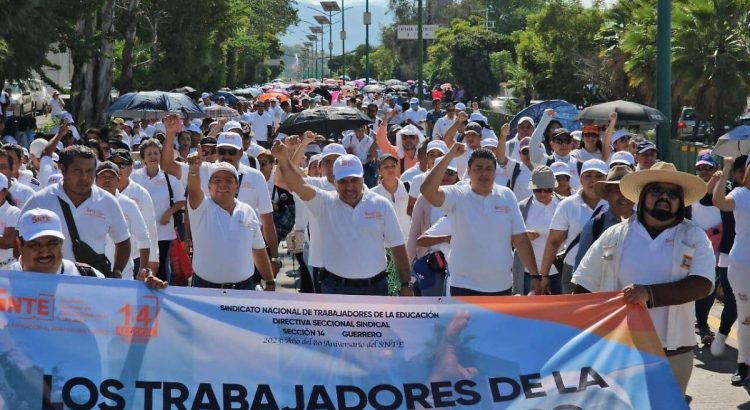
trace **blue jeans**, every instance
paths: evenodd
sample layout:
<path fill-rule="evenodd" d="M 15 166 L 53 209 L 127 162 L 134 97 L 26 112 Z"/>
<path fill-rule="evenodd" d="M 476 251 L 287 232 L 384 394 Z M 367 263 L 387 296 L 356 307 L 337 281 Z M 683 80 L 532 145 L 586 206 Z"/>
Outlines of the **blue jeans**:
<path fill-rule="evenodd" d="M 723 290 L 723 298 L 724 306 L 722 310 L 720 323 L 719 332 L 727 336 L 731 330 L 731 328 L 737 318 L 737 307 L 734 293 L 727 277 L 727 268 L 717 267 L 717 273 L 718 281 L 721 285 Z"/>
<path fill-rule="evenodd" d="M 550 275 L 550 293 L 553 295 L 558 295 L 562 294 L 562 279 L 561 274 Z M 527 295 L 531 290 L 531 277 L 529 273 L 525 271 L 524 276 L 524 295 Z"/>
<path fill-rule="evenodd" d="M 159 256 L 159 269 L 156 275 L 159 279 L 166 281 L 171 284 L 171 267 L 169 254 L 171 249 L 172 240 L 158 240 Z"/>
<path fill-rule="evenodd" d="M 340 283 L 330 277 L 325 277 L 320 283 L 321 289 L 321 293 L 326 294 L 358 295 L 365 295 L 384 296 L 388 295 L 388 282 L 386 277 L 368 286 L 357 287 Z"/>

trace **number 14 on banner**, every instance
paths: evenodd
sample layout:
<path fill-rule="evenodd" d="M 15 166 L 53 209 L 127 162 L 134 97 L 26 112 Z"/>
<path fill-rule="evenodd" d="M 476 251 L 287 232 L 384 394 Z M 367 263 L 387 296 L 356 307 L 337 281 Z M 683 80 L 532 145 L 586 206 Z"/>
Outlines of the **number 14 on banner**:
<path fill-rule="evenodd" d="M 158 336 L 158 323 L 159 301 L 155 296 L 148 295 L 144 297 L 138 305 L 126 304 L 119 309 L 119 317 L 121 320 L 115 329 L 116 335 L 125 338 L 132 339 L 132 341 L 146 341 L 151 338 Z"/>

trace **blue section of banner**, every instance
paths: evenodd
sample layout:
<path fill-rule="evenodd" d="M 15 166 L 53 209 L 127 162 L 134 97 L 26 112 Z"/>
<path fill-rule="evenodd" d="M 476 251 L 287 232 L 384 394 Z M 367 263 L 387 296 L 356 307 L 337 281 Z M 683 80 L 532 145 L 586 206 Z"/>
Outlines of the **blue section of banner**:
<path fill-rule="evenodd" d="M 541 408 L 672 409 L 687 408 L 665 358 L 568 325 L 495 312 L 451 298 L 388 298 L 287 294 L 171 288 L 164 291 L 150 291 L 138 282 L 2 272 L 0 281 L 0 408 L 17 409 L 98 408 L 99 403 L 122 409 L 201 408 L 299 409 L 430 408 L 522 409 Z M 597 306 L 597 301 L 579 301 L 570 295 L 570 302 Z M 514 303 L 514 297 L 498 298 L 499 303 Z M 638 337 L 657 337 L 651 331 Z"/>

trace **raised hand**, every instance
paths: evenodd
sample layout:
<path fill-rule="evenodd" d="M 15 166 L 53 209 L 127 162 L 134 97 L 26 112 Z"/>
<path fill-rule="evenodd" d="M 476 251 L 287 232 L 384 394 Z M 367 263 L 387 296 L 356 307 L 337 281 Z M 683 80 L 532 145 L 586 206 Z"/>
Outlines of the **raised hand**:
<path fill-rule="evenodd" d="M 452 158 L 456 158 L 462 156 L 466 151 L 466 145 L 462 143 L 454 143 L 450 150 L 449 149 L 448 155 Z"/>
<path fill-rule="evenodd" d="M 175 135 L 181 131 L 182 127 L 182 122 L 180 117 L 176 114 L 171 114 L 167 116 L 162 120 L 165 127 L 167 135 Z"/>
<path fill-rule="evenodd" d="M 288 148 L 281 140 L 277 139 L 274 143 L 271 149 L 271 152 L 277 160 L 281 160 L 285 159 L 288 155 Z"/>

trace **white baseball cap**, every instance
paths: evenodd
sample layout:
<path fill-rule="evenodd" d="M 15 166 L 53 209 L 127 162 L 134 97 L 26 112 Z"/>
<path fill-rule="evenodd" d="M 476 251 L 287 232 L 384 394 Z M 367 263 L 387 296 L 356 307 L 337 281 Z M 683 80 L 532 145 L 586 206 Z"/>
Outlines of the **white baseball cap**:
<path fill-rule="evenodd" d="M 475 112 L 470 115 L 469 120 L 471 122 L 482 122 L 486 123 L 487 122 L 487 118 L 479 112 Z"/>
<path fill-rule="evenodd" d="M 529 122 L 532 127 L 535 127 L 535 123 L 532 117 L 526 116 L 524 116 L 519 120 L 517 124 L 519 125 L 523 123 L 524 122 Z"/>
<path fill-rule="evenodd" d="M 37 208 L 26 211 L 22 214 L 17 225 L 17 228 L 21 237 L 25 241 L 30 241 L 43 236 L 53 236 L 64 240 L 65 237 L 62 231 L 62 227 L 60 219 L 56 213 L 46 209 Z"/>
<path fill-rule="evenodd" d="M 322 151 L 321 156 L 321 160 L 331 155 L 348 155 L 343 145 L 336 143 L 332 143 L 325 146 Z"/>
<path fill-rule="evenodd" d="M 633 156 L 630 152 L 626 151 L 619 151 L 612 154 L 610 161 L 610 166 L 614 165 L 619 164 L 627 165 L 633 167 L 635 166 L 635 160 Z"/>
<path fill-rule="evenodd" d="M 309 144 L 311 145 L 307 145 L 305 149 L 305 153 L 309 153 L 320 154 L 322 151 L 319 145 L 317 144 Z"/>
<path fill-rule="evenodd" d="M 125 121 L 123 125 L 128 127 L 132 129 L 134 125 L 133 121 L 132 120 L 129 120 Z"/>
<path fill-rule="evenodd" d="M 566 163 L 558 161 L 550 165 L 550 167 L 552 171 L 555 176 L 562 175 L 572 176 L 571 175 L 569 166 Z"/>
<path fill-rule="evenodd" d="M 574 140 L 579 141 L 583 140 L 582 139 L 582 131 L 578 130 L 576 131 L 571 132 L 571 136 L 572 136 Z"/>
<path fill-rule="evenodd" d="M 198 126 L 193 123 L 192 123 L 187 127 L 187 131 L 191 133 L 194 133 L 201 134 L 202 132 L 199 126 Z"/>
<path fill-rule="evenodd" d="M 611 140 L 611 144 L 614 145 L 614 143 L 620 139 L 627 137 L 632 137 L 632 133 L 624 129 L 620 129 L 615 132 L 612 136 Z"/>
<path fill-rule="evenodd" d="M 481 147 L 485 148 L 489 147 L 493 148 L 497 148 L 498 147 L 499 141 L 495 138 L 488 137 L 481 140 Z"/>
<path fill-rule="evenodd" d="M 604 161 L 597 159 L 591 159 L 584 162 L 581 169 L 580 173 L 581 175 L 589 171 L 595 171 L 600 173 L 604 175 L 608 174 L 609 169 L 607 165 Z"/>
<path fill-rule="evenodd" d="M 214 174 L 220 171 L 225 171 L 230 173 L 237 179 L 239 178 L 239 174 L 237 170 L 233 165 L 226 162 L 217 162 L 210 167 L 209 180 L 211 179 Z"/>
<path fill-rule="evenodd" d="M 448 165 L 447 169 L 452 170 L 455 172 L 459 171 L 458 170 L 458 164 L 456 158 L 452 159 Z M 437 166 L 442 160 L 446 158 L 447 157 L 440 157 L 435 160 L 435 162 L 434 166 Z"/>
<path fill-rule="evenodd" d="M 224 124 L 223 128 L 223 132 L 227 132 L 233 130 L 233 129 L 237 129 L 241 130 L 242 128 L 241 124 L 239 122 L 231 120 Z"/>
<path fill-rule="evenodd" d="M 61 119 L 63 119 L 61 120 L 70 124 L 74 124 L 75 123 L 71 113 L 67 112 L 64 112 Z"/>
<path fill-rule="evenodd" d="M 261 154 L 267 150 L 263 147 L 257 144 L 253 144 L 247 149 L 246 153 L 251 156 L 255 158 L 256 158 Z"/>
<path fill-rule="evenodd" d="M 158 122 L 154 124 L 154 128 L 153 132 L 151 136 L 153 137 L 157 135 L 157 134 L 161 134 L 166 136 L 166 128 L 163 122 Z"/>
<path fill-rule="evenodd" d="M 33 141 L 30 145 L 29 150 L 29 154 L 39 159 L 41 158 L 42 154 L 48 143 L 49 142 L 42 138 L 38 138 Z"/>
<path fill-rule="evenodd" d="M 433 140 L 428 143 L 426 152 L 428 152 L 428 153 L 432 150 L 436 150 L 440 151 L 443 155 L 447 154 L 448 150 L 448 148 L 444 141 L 440 140 Z"/>
<path fill-rule="evenodd" d="M 209 93 L 205 92 L 204 91 L 201 95 L 202 100 L 203 99 L 208 98 L 210 97 Z"/>
<path fill-rule="evenodd" d="M 458 103 L 455 105 L 455 109 L 461 111 L 465 111 L 466 109 L 466 105 L 463 103 Z"/>
<path fill-rule="evenodd" d="M 313 155 L 309 158 L 308 165 L 319 162 L 321 160 L 321 156 L 320 154 L 317 154 Z"/>
<path fill-rule="evenodd" d="M 360 160 L 356 155 L 348 154 L 343 154 L 334 162 L 333 169 L 334 177 L 336 181 L 349 177 L 363 178 L 363 167 Z"/>
<path fill-rule="evenodd" d="M 412 104 L 419 104 L 419 99 L 415 97 L 414 97 L 410 99 L 409 103 Z"/>
<path fill-rule="evenodd" d="M 242 148 L 242 139 L 240 135 L 235 132 L 223 132 L 218 135 L 217 141 L 217 148 L 225 146 L 235 148 L 241 150 Z"/>

